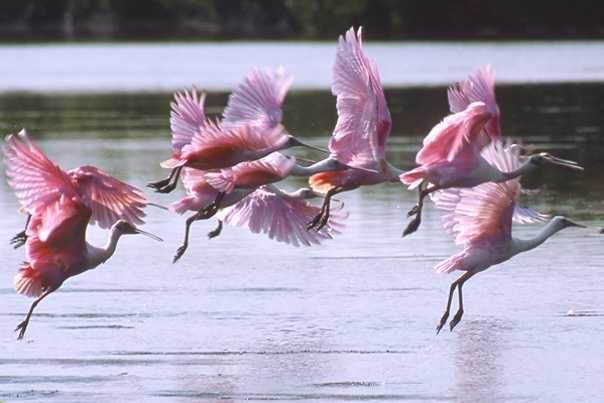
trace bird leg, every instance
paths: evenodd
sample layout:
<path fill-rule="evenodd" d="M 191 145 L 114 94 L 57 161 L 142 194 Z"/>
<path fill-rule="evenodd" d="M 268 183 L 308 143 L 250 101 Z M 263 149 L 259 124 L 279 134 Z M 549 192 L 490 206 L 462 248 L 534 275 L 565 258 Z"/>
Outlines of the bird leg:
<path fill-rule="evenodd" d="M 178 181 L 182 168 L 182 166 L 173 169 L 168 177 L 162 180 L 155 182 L 148 183 L 147 186 L 156 190 L 156 192 L 163 193 L 170 193 L 176 188 Z"/>
<path fill-rule="evenodd" d="M 436 332 L 438 335 L 440 331 L 445 324 L 448 318 L 452 301 L 453 295 L 456 287 L 457 287 L 471 277 L 475 273 L 467 271 L 451 284 L 446 309 L 438 324 L 436 328 Z M 455 316 L 456 318 L 459 314 L 459 318 L 453 326 L 454 327 L 459 321 L 463 312 L 462 305 L 460 306 L 462 313 L 457 312 Z M 463 298 L 460 295 L 460 304 Z M 456 319 L 454 319 L 450 322 L 452 322 Z"/>
<path fill-rule="evenodd" d="M 432 188 L 428 189 L 421 190 L 418 203 L 409 213 L 414 213 L 415 217 L 407 226 L 403 232 L 402 237 L 406 236 L 416 231 L 419 227 L 421 223 L 421 216 L 423 205 L 424 198 L 434 191 L 440 190 L 440 187 L 434 186 Z"/>
<path fill-rule="evenodd" d="M 407 217 L 410 217 L 417 214 L 419 207 L 420 202 L 421 204 L 422 197 L 421 199 L 421 194 L 424 189 L 424 184 L 425 186 L 426 182 L 425 180 L 421 182 L 418 188 L 418 197 L 419 195 L 418 203 L 407 213 Z"/>
<path fill-rule="evenodd" d="M 16 249 L 22 246 L 26 243 L 27 239 L 27 235 L 26 234 L 27 228 L 31 219 L 31 214 L 28 214 L 28 217 L 26 221 L 25 228 L 24 230 L 18 233 L 10 240 L 10 244 L 13 245 L 13 248 Z"/>
<path fill-rule="evenodd" d="M 211 239 L 220 235 L 222 231 L 223 225 L 223 224 L 222 220 L 218 220 L 218 224 L 216 228 L 207 234 L 209 239 Z"/>
<path fill-rule="evenodd" d="M 330 189 L 329 189 L 325 196 L 323 204 L 320 213 L 315 216 L 312 221 L 308 223 L 306 229 L 309 230 L 313 229 L 318 232 L 327 224 L 329 219 L 330 213 L 330 203 L 332 196 L 344 190 L 342 187 L 335 187 Z"/>
<path fill-rule="evenodd" d="M 24 339 L 23 338 L 26 330 L 32 314 L 34 309 L 40 301 L 56 289 L 48 289 L 42 293 L 32 304 L 25 319 L 15 328 L 15 332 L 19 330 L 18 340 Z"/>
<path fill-rule="evenodd" d="M 450 326 L 450 331 L 452 331 L 456 325 L 460 322 L 463 315 L 463 304 L 462 287 L 466 280 L 467 280 L 475 274 L 474 272 L 467 272 L 459 278 L 458 289 L 459 305 L 458 310 L 449 324 Z"/>
<path fill-rule="evenodd" d="M 176 263 L 182 256 L 188 247 L 190 228 L 193 222 L 200 220 L 205 220 L 210 218 L 215 215 L 224 196 L 224 192 L 220 192 L 214 202 L 209 206 L 197 212 L 191 216 L 187 218 L 186 222 L 185 231 L 185 235 L 183 243 L 177 250 L 173 259 L 173 263 Z"/>

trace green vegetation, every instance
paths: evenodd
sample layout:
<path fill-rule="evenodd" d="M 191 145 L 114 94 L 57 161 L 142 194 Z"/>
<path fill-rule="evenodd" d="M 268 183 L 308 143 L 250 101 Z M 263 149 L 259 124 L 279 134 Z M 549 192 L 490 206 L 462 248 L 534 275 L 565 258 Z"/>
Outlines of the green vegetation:
<path fill-rule="evenodd" d="M 239 38 L 262 39 L 332 39 L 352 25 L 364 25 L 368 27 L 367 37 L 374 39 L 429 39 L 544 38 L 591 38 L 604 36 L 604 9 L 600 1 L 588 0 L 578 2 L 471 0 L 446 1 L 388 0 L 59 0 L 3 0 L 0 4 L 0 39 L 5 41 L 20 40 L 105 40 L 134 39 L 138 40 L 179 39 L 224 39 Z"/>

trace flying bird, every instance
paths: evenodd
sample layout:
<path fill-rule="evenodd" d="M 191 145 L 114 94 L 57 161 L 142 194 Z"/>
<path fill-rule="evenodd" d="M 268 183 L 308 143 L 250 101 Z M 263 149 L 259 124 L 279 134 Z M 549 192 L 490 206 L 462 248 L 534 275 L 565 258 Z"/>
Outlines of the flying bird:
<path fill-rule="evenodd" d="M 439 209 L 443 211 L 442 222 L 446 231 L 455 238 L 455 243 L 464 247 L 463 251 L 438 264 L 435 268 L 438 272 L 448 273 L 458 270 L 465 272 L 451 284 L 445 312 L 439 322 L 436 329 L 438 334 L 445 324 L 449 316 L 454 290 L 458 290 L 459 304 L 458 310 L 450 322 L 450 331 L 460 322 L 464 312 L 463 305 L 462 287 L 467 280 L 476 274 L 494 265 L 508 260 L 517 254 L 536 248 L 558 231 L 568 227 L 584 227 L 560 216 L 552 218 L 533 239 L 524 240 L 512 237 L 512 221 L 527 223 L 543 221 L 548 217 L 521 206 L 517 202 L 521 189 L 519 177 L 500 182 L 485 182 L 471 188 L 449 188 L 432 193 L 431 197 Z M 520 147 L 505 146 L 500 142 L 495 142 L 485 148 L 483 156 L 490 165 L 515 170 L 523 167 Z"/>
<path fill-rule="evenodd" d="M 398 182 L 398 176 L 403 172 L 385 161 L 385 146 L 390 134 L 392 122 L 381 82 L 377 64 L 369 59 L 365 54 L 362 47 L 362 27 L 357 32 L 351 27 L 344 36 L 340 36 L 333 71 L 332 93 L 337 97 L 336 105 L 338 116 L 335 128 L 329 143 L 330 159 L 336 161 L 339 165 L 337 170 L 315 174 L 308 181 L 314 191 L 325 195 L 321 211 L 308 224 L 306 228 L 319 230 L 328 222 L 331 198 L 338 193 L 355 189 L 361 186 L 373 185 L 388 182 Z"/>
<path fill-rule="evenodd" d="M 140 190 L 114 178 L 92 166 L 84 166 L 66 172 L 52 162 L 29 138 L 24 129 L 17 135 L 8 135 L 4 148 L 5 162 L 9 185 L 13 188 L 22 207 L 31 217 L 26 228 L 26 261 L 22 264 L 14 282 L 16 292 L 35 298 L 26 317 L 14 330 L 19 331 L 19 339 L 23 338 L 34 309 L 45 297 L 59 288 L 66 279 L 98 266 L 110 258 L 115 251 L 118 240 L 123 234 L 144 234 L 160 241 L 160 238 L 136 228 L 132 222 L 141 224 L 144 214 L 142 209 L 146 204 L 146 199 Z M 86 227 L 95 221 L 103 228 L 112 227 L 105 247 L 96 247 L 86 243 Z"/>
<path fill-rule="evenodd" d="M 174 190 L 182 169 L 188 167 L 203 170 L 210 170 L 228 168 L 241 162 L 257 160 L 273 152 L 297 146 L 302 146 L 325 151 L 304 143 L 294 136 L 287 134 L 282 124 L 282 105 L 293 78 L 280 68 L 275 71 L 269 69 L 252 71 L 230 96 L 221 121 L 213 121 L 206 118 L 204 109 L 205 93 L 198 97 L 195 87 L 190 92 L 176 93 L 171 108 L 170 122 L 172 137 L 173 156 L 160 164 L 163 168 L 172 169 L 168 178 L 147 184 L 160 193 L 168 193 Z"/>
<path fill-rule="evenodd" d="M 521 176 L 547 163 L 558 165 L 577 170 L 584 170 L 575 162 L 558 158 L 546 153 L 542 153 L 526 158 L 524 164 L 511 171 L 499 168 L 490 164 L 481 154 L 485 144 L 481 135 L 486 123 L 494 117 L 484 102 L 473 102 L 463 111 L 448 116 L 431 130 L 424 140 L 423 146 L 416 156 L 417 168 L 400 175 L 400 180 L 411 189 L 419 188 L 419 200 L 415 207 L 409 212 L 409 216 L 416 215 L 404 230 L 403 236 L 407 235 L 416 231 L 420 224 L 424 198 L 430 194 L 442 189 L 473 187 L 485 182 L 502 182 Z"/>

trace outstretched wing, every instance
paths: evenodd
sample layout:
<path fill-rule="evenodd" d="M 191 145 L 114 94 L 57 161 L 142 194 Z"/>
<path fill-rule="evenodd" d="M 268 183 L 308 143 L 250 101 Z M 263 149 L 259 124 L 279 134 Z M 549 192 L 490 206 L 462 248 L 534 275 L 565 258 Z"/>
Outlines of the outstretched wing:
<path fill-rule="evenodd" d="M 275 128 L 281 123 L 283 115 L 282 110 L 282 105 L 293 80 L 293 76 L 285 73 L 283 67 L 279 67 L 274 72 L 271 68 L 257 69 L 251 72 L 229 97 L 227 105 L 223 113 L 223 126 L 247 124 L 263 128 Z"/>
<path fill-rule="evenodd" d="M 436 192 L 432 195 L 432 199 L 437 207 L 445 212 L 442 217 L 443 225 L 446 231 L 455 238 L 456 243 L 467 247 L 485 240 L 511 240 L 511 226 L 515 202 L 520 190 L 519 181 L 512 180 L 501 183 L 487 182 L 472 188 L 451 188 Z"/>
<path fill-rule="evenodd" d="M 481 102 L 476 102 L 469 105 L 465 110 L 448 116 L 435 126 L 425 138 L 423 142 L 423 146 L 416 156 L 416 163 L 421 165 L 448 161 L 450 162 L 462 155 L 462 153 L 467 152 L 473 155 L 478 153 L 480 149 L 480 142 L 479 135 L 486 122 L 490 119 L 492 115 L 487 109 L 485 104 Z"/>
<path fill-rule="evenodd" d="M 172 136 L 172 144 L 174 152 L 180 152 L 185 145 L 190 144 L 195 134 L 204 127 L 206 120 L 204 106 L 206 93 L 202 93 L 199 97 L 196 90 L 193 86 L 190 92 L 175 93 L 174 100 L 171 104 L 170 125 Z"/>
<path fill-rule="evenodd" d="M 37 209 L 42 209 L 56 202 L 61 196 L 72 197 L 76 195 L 75 187 L 66 172 L 52 162 L 30 139 L 24 128 L 18 135 L 7 135 L 3 149 L 9 185 L 13 188 L 20 203 L 24 210 L 33 215 Z"/>
<path fill-rule="evenodd" d="M 468 107 L 472 102 L 482 102 L 486 104 L 490 112 L 494 115 L 498 115 L 498 109 L 495 97 L 495 75 L 494 71 L 490 65 L 486 65 L 469 76 L 466 80 L 458 82 L 449 87 L 447 91 L 450 109 L 451 113 L 457 113 L 462 111 Z"/>
<path fill-rule="evenodd" d="M 345 38 L 340 35 L 333 73 L 332 93 L 337 97 L 337 106 L 338 118 L 336 126 L 329 144 L 329 149 L 333 157 L 346 165 L 363 167 L 384 157 L 385 145 L 390 133 L 391 119 L 381 83 L 377 65 L 369 60 L 363 51 L 361 42 L 362 32 L 360 27 L 357 34 L 351 27 L 346 33 Z"/>
<path fill-rule="evenodd" d="M 334 235 L 339 233 L 343 227 L 343 220 L 348 216 L 339 209 L 332 210 L 328 224 L 319 231 L 306 231 L 306 224 L 319 213 L 320 209 L 301 199 L 288 196 L 268 186 L 260 188 L 224 212 L 222 218 L 227 224 L 248 228 L 252 233 L 264 233 L 271 239 L 296 246 L 309 246 L 319 244 L 326 239 L 331 239 Z"/>
<path fill-rule="evenodd" d="M 71 177 L 77 185 L 77 191 L 81 199 L 92 211 L 91 223 L 97 223 L 102 228 L 109 228 L 120 219 L 124 219 L 133 224 L 143 224 L 144 209 L 148 203 L 142 190 L 114 178 L 93 166 L 82 166 L 68 172 Z"/>

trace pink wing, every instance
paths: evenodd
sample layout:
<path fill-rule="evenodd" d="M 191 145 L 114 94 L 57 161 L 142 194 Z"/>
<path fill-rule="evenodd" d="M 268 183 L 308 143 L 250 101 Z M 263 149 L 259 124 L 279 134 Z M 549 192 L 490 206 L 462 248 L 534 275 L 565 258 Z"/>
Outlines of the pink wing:
<path fill-rule="evenodd" d="M 282 122 L 282 105 L 288 90 L 293 82 L 293 76 L 284 73 L 284 68 L 280 67 L 275 71 L 269 68 L 262 70 L 258 69 L 251 72 L 230 96 L 228 103 L 223 113 L 223 126 L 245 124 L 251 125 L 263 128 L 274 128 Z"/>
<path fill-rule="evenodd" d="M 352 28 L 347 31 L 345 38 L 340 36 L 333 73 L 332 93 L 337 96 L 337 102 L 338 120 L 329 145 L 329 149 L 333 157 L 345 164 L 352 166 L 366 166 L 371 162 L 380 160 L 384 158 L 385 145 L 390 134 L 391 120 L 376 64 L 371 62 L 364 54 L 361 43 L 361 27 L 356 34 Z"/>
<path fill-rule="evenodd" d="M 204 185 L 207 182 L 204 177 L 206 171 L 185 167 L 182 172 L 181 178 L 185 189 L 188 194 L 195 193 L 197 188 Z"/>
<path fill-rule="evenodd" d="M 338 209 L 332 210 L 328 224 L 318 232 L 306 230 L 306 224 L 320 212 L 320 208 L 314 206 L 303 200 L 283 195 L 266 186 L 257 190 L 226 211 L 223 217 L 224 222 L 233 225 L 247 228 L 253 233 L 264 233 L 271 239 L 296 246 L 308 246 L 320 244 L 323 240 L 332 238 L 342 230 L 343 226 L 342 222 L 347 216 Z"/>
<path fill-rule="evenodd" d="M 206 121 L 204 107 L 206 93 L 202 93 L 199 98 L 195 88 L 193 87 L 190 93 L 186 91 L 179 93 L 175 93 L 174 100 L 171 104 L 170 124 L 172 135 L 172 144 L 174 152 L 180 152 L 185 145 L 190 144 L 193 137 L 199 130 L 205 126 Z"/>
<path fill-rule="evenodd" d="M 295 159 L 287 157 L 279 152 L 274 152 L 265 157 L 258 160 L 239 163 L 232 168 L 224 169 L 219 172 L 207 173 L 204 176 L 208 183 L 216 189 L 222 192 L 231 192 L 236 186 L 248 187 L 257 187 L 278 181 L 288 176 L 295 164 Z"/>
<path fill-rule="evenodd" d="M 183 154 L 191 153 L 208 148 L 234 148 L 242 150 L 254 151 L 266 149 L 287 142 L 287 137 L 282 126 L 278 125 L 272 128 L 264 128 L 251 125 L 227 126 L 207 120 L 205 126 L 193 136 L 191 143 L 183 148 Z"/>
<path fill-rule="evenodd" d="M 495 96 L 495 75 L 494 71 L 490 65 L 486 65 L 469 76 L 467 80 L 456 83 L 449 87 L 448 92 L 448 99 L 451 113 L 457 113 L 463 111 L 470 103 L 479 101 L 485 103 L 490 112 L 494 115 L 498 115 L 498 109 Z"/>
<path fill-rule="evenodd" d="M 114 178 L 102 171 L 92 166 L 82 166 L 68 172 L 71 177 L 77 185 L 77 191 L 81 199 L 92 211 L 91 223 L 97 223 L 102 228 L 109 228 L 120 219 L 124 219 L 133 224 L 144 224 L 142 219 L 145 215 L 143 209 L 147 206 L 147 201 L 142 190 Z"/>
<path fill-rule="evenodd" d="M 520 184 L 516 179 L 501 183 L 486 182 L 473 188 L 451 188 L 433 193 L 432 199 L 437 207 L 445 212 L 442 218 L 443 225 L 446 231 L 455 238 L 456 243 L 467 247 L 483 241 L 502 241 L 511 239 L 511 225 L 516 200 L 520 192 Z"/>
<path fill-rule="evenodd" d="M 448 88 L 448 99 L 451 113 L 457 113 L 462 111 L 468 107 L 472 102 L 484 102 L 492 116 L 485 129 L 493 139 L 501 138 L 501 130 L 499 122 L 500 118 L 500 111 L 495 98 L 495 74 L 491 66 L 487 65 L 478 70 L 467 78 L 467 80 L 459 82 Z"/>
<path fill-rule="evenodd" d="M 5 157 L 6 170 L 9 185 L 13 188 L 21 205 L 28 213 L 33 215 L 36 211 L 54 203 L 62 196 L 72 197 L 76 195 L 76 189 L 69 176 L 58 166 L 51 162 L 48 158 L 29 138 L 24 128 L 18 135 L 10 135 L 6 137 L 6 143 L 3 148 Z"/>
<path fill-rule="evenodd" d="M 470 157 L 479 153 L 482 145 L 479 135 L 486 122 L 492 116 L 483 102 L 476 102 L 469 105 L 464 111 L 448 116 L 433 128 L 423 141 L 423 147 L 418 153 L 416 157 L 416 163 L 421 165 L 445 162 L 450 162 L 462 156 Z"/>

